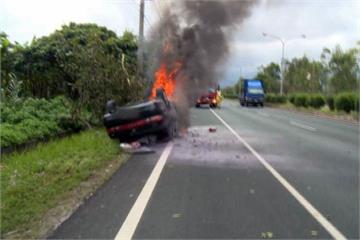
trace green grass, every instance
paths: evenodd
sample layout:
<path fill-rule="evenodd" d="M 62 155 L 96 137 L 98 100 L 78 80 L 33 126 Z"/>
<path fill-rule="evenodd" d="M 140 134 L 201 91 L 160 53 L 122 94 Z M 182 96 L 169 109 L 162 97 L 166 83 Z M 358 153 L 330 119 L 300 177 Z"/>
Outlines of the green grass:
<path fill-rule="evenodd" d="M 268 104 L 270 106 L 288 110 L 294 110 L 307 113 L 313 113 L 326 116 L 331 117 L 338 119 L 349 120 L 359 121 L 360 116 L 358 112 L 354 111 L 352 111 L 349 113 L 347 113 L 343 111 L 336 111 L 338 110 L 331 111 L 329 107 L 326 105 L 320 108 L 321 109 L 317 109 L 310 107 L 297 107 L 291 103 L 287 102 L 283 104 L 276 104 L 272 103 Z"/>
<path fill-rule="evenodd" d="M 45 144 L 41 144 L 34 149 L 26 152 L 2 156 L 1 163 L 1 233 L 4 234 L 14 231 L 27 231 L 33 223 L 39 221 L 48 210 L 56 206 L 70 191 L 79 186 L 80 183 L 88 179 L 97 169 L 101 169 L 110 161 L 117 157 L 120 151 L 117 143 L 109 139 L 104 130 L 91 130 L 84 132 L 61 139 Z"/>

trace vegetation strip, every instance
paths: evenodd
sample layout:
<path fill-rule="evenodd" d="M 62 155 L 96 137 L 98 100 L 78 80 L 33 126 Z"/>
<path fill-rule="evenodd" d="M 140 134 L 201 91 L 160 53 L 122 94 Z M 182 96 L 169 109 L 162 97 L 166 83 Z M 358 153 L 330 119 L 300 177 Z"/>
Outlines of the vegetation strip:
<path fill-rule="evenodd" d="M 40 144 L 33 150 L 22 153 L 15 153 L 3 156 L 1 160 L 1 191 L 2 195 L 1 208 L 1 238 L 39 238 L 59 224 L 59 219 L 65 219 L 79 204 L 84 198 L 90 194 L 108 178 L 126 159 L 126 155 L 121 154 L 117 143 L 109 139 L 103 130 L 95 129 L 45 144 Z"/>

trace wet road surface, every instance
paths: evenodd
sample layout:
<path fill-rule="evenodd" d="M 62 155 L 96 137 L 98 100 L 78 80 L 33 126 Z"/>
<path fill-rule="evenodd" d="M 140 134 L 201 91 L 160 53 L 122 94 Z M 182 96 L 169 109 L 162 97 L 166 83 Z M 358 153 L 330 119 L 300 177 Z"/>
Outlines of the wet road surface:
<path fill-rule="evenodd" d="M 187 136 L 172 142 L 169 154 L 165 159 L 162 153 L 168 144 L 159 144 L 156 148 L 156 153 L 144 155 L 135 155 L 102 187 L 50 236 L 50 238 L 87 239 L 92 238 L 113 239 L 117 236 L 139 238 L 277 238 L 320 239 L 338 237 L 359 238 L 359 128 L 355 125 L 312 117 L 268 108 L 242 108 L 236 101 L 225 101 L 221 109 L 216 109 L 214 113 L 207 108 L 191 109 L 191 127 Z M 326 220 L 320 221 L 302 204 L 259 160 L 260 156 Z M 236 138 L 237 133 L 259 156 L 251 152 L 247 146 Z M 143 207 L 143 211 L 134 210 L 134 205 Z M 216 127 L 216 132 L 208 132 L 209 127 Z M 131 232 L 125 226 L 130 224 Z M 226 124 L 235 132 L 231 132 Z M 335 228 L 335 236 L 331 226 Z"/>

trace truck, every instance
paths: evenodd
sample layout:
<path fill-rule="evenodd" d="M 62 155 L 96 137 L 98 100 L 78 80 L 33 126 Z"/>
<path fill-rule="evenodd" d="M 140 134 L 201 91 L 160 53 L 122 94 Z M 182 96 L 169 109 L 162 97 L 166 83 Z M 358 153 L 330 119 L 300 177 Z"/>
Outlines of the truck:
<path fill-rule="evenodd" d="M 265 93 L 264 95 L 264 85 L 262 80 L 256 79 L 244 79 L 242 83 L 241 88 L 240 86 L 239 100 L 241 106 L 247 106 L 252 105 L 256 106 L 260 105 L 262 108 L 264 104 Z"/>

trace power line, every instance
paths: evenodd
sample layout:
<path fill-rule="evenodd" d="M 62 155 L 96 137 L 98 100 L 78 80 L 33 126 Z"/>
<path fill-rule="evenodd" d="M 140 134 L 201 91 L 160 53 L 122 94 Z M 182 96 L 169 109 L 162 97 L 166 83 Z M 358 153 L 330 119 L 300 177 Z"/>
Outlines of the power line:
<path fill-rule="evenodd" d="M 155 11 L 157 14 L 160 20 L 162 19 L 161 12 L 158 7 L 157 2 L 156 4 L 156 0 L 153 0 L 152 2 L 154 6 Z"/>
<path fill-rule="evenodd" d="M 152 31 L 154 30 L 154 29 L 152 25 L 148 19 L 145 12 L 144 13 L 144 17 L 145 21 Z M 134 0 L 133 2 L 137 7 L 141 7 L 140 6 L 136 1 L 137 0 Z"/>

